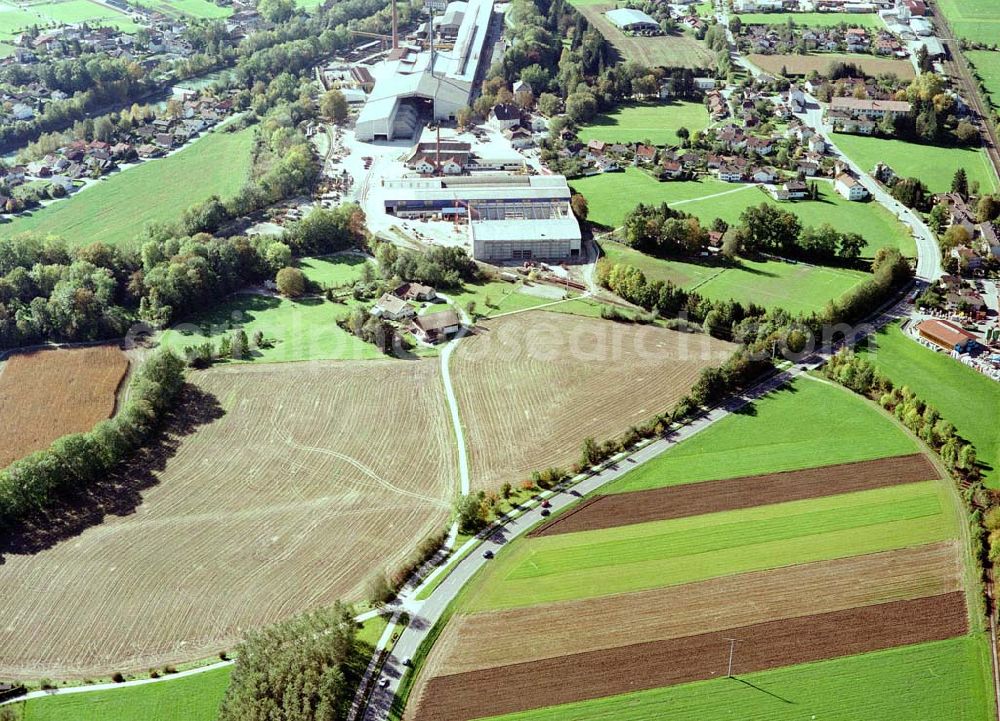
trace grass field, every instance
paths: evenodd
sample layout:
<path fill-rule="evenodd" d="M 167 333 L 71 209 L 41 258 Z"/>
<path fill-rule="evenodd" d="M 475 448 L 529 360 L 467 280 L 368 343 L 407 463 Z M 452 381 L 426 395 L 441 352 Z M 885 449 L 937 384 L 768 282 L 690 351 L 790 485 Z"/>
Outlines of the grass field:
<path fill-rule="evenodd" d="M 621 59 L 636 62 L 649 67 L 665 66 L 670 67 L 709 68 L 714 67 L 714 58 L 712 53 L 703 42 L 697 40 L 691 34 L 679 32 L 669 35 L 649 37 L 626 35 L 605 17 L 605 12 L 616 7 L 613 3 L 584 0 L 571 2 L 612 45 Z"/>
<path fill-rule="evenodd" d="M 137 4 L 159 11 L 169 16 L 186 15 L 198 19 L 212 19 L 229 17 L 233 11 L 231 7 L 223 7 L 207 0 L 137 0 Z"/>
<path fill-rule="evenodd" d="M 529 477 L 531 472 L 552 466 L 568 466 L 578 460 L 584 438 L 591 436 L 603 441 L 624 433 L 630 425 L 643 423 L 674 405 L 691 387 L 704 367 L 719 364 L 735 347 L 710 337 L 556 313 L 531 312 L 481 323 L 475 336 L 462 341 L 451 361 L 451 372 L 468 445 L 471 481 L 474 489 L 497 490 L 504 481 L 515 483 Z"/>
<path fill-rule="evenodd" d="M 793 12 L 795 13 L 741 13 L 737 15 L 744 25 L 754 24 L 765 25 L 784 25 L 791 21 L 797 26 L 808 27 L 820 27 L 837 26 L 844 24 L 851 26 L 856 26 L 876 28 L 882 25 L 877 14 L 849 14 L 824 12 L 808 13 Z"/>
<path fill-rule="evenodd" d="M 882 721 L 912 721 L 916 719 L 960 719 L 964 721 L 988 721 L 994 719 L 987 638 L 970 636 L 759 672 L 671 687 L 604 698 L 494 717 L 489 721 L 658 721 L 667 717 L 672 721 L 707 721 L 711 719 L 738 719 L 742 721 L 797 721 L 812 719 L 827 721 L 855 721 L 859 719 L 878 719 Z"/>
<path fill-rule="evenodd" d="M 628 211 L 638 203 L 655 204 L 666 202 L 673 208 L 696 216 L 706 225 L 719 216 L 731 224 L 737 223 L 744 209 L 765 202 L 776 205 L 797 215 L 803 225 L 817 226 L 827 222 L 842 231 L 858 232 L 869 242 L 861 255 L 871 258 L 880 247 L 897 247 L 906 255 L 916 255 L 915 241 L 903 225 L 879 204 L 851 202 L 838 195 L 827 182 L 817 182 L 821 197 L 815 201 L 778 202 L 768 193 L 751 184 L 731 184 L 708 178 L 697 181 L 671 182 L 662 183 L 636 168 L 629 168 L 623 173 L 602 174 L 572 181 L 571 186 L 588 199 L 590 221 L 606 227 L 619 227 Z"/>
<path fill-rule="evenodd" d="M 978 181 L 983 191 L 994 192 L 999 186 L 984 150 L 978 149 L 921 145 L 899 141 L 845 134 L 837 134 L 832 137 L 838 148 L 868 172 L 879 162 L 885 162 L 901 177 L 916 177 L 924 182 L 932 193 L 949 191 L 954 172 L 960 167 L 964 167 L 970 183 Z"/>
<path fill-rule="evenodd" d="M 303 258 L 298 260 L 297 265 L 304 273 L 310 281 L 331 287 L 355 282 L 361 278 L 364 264 L 370 261 L 360 255 L 342 254 L 342 255 L 314 258 Z"/>
<path fill-rule="evenodd" d="M 874 77 L 883 74 L 893 74 L 906 81 L 916 76 L 913 67 L 908 61 L 883 58 L 879 56 L 860 54 L 829 54 L 825 53 L 804 55 L 783 55 L 779 54 L 767 55 L 752 53 L 746 56 L 750 62 L 772 74 L 780 74 L 783 69 L 791 75 L 803 76 L 815 71 L 821 74 L 827 74 L 832 63 L 842 62 L 855 64 L 867 75 Z"/>
<path fill-rule="evenodd" d="M 0 425 L 0 468 L 4 468 L 13 461 L 48 446 L 51 442 L 66 434 L 87 431 L 99 422 L 111 416 L 116 407 L 116 394 L 128 367 L 128 359 L 115 345 L 65 350 L 45 350 L 27 354 L 16 354 L 0 367 L 0 417 L 10 420 Z"/>
<path fill-rule="evenodd" d="M 100 24 L 111 24 L 117 26 L 119 22 L 134 26 L 128 17 L 108 7 L 89 0 L 61 0 L 57 2 L 51 2 L 32 6 L 31 10 L 49 18 L 54 22 L 69 24 L 88 22 Z"/>
<path fill-rule="evenodd" d="M 802 379 L 756 402 L 748 412 L 733 414 L 624 476 L 605 489 L 612 492 L 632 491 L 684 483 L 792 470 L 914 453 L 920 450 L 917 443 L 875 407 L 844 389 L 823 383 Z"/>
<path fill-rule="evenodd" d="M 72 244 L 81 245 L 97 241 L 128 247 L 134 243 L 137 234 L 144 225 L 154 222 L 169 222 L 177 219 L 184 209 L 215 194 L 225 198 L 236 193 L 246 181 L 250 168 L 250 152 L 254 134 L 253 127 L 234 133 L 219 131 L 211 133 L 180 151 L 166 158 L 152 160 L 109 177 L 71 197 L 0 226 L 0 235 L 7 236 L 26 231 L 62 236 Z"/>
<path fill-rule="evenodd" d="M 994 44 L 1000 36 L 1000 12 L 994 0 L 938 0 L 937 5 L 944 14 L 956 36 L 987 44 Z"/>
<path fill-rule="evenodd" d="M 502 553 L 465 600 L 464 612 L 476 612 L 595 597 L 689 583 L 716 577 L 908 547 L 956 537 L 956 508 L 942 482 L 930 481 L 868 491 L 641 524 L 530 539 Z"/>
<path fill-rule="evenodd" d="M 223 667 L 218 669 L 174 680 L 127 688 L 90 692 L 33 700 L 14 706 L 20 713 L 19 721 L 64 721 L 69 718 L 75 721 L 131 721 L 135 719 L 146 721 L 215 721 L 229 681 L 232 667 Z"/>
<path fill-rule="evenodd" d="M 743 260 L 740 267 L 693 263 L 655 258 L 613 242 L 604 242 L 600 245 L 608 258 L 617 263 L 625 263 L 640 268 L 648 279 L 669 281 L 682 287 L 695 289 L 705 297 L 722 300 L 734 299 L 744 303 L 752 302 L 770 308 L 781 307 L 793 313 L 819 311 L 829 301 L 838 297 L 870 275 L 859 271 L 773 261 L 757 261 Z"/>
<path fill-rule="evenodd" d="M 251 350 L 252 356 L 246 360 L 268 363 L 324 359 L 331 360 L 357 360 L 385 358 L 374 344 L 367 343 L 342 329 L 336 323 L 337 317 L 348 312 L 349 306 L 328 301 L 322 298 L 290 299 L 248 294 L 232 296 L 205 313 L 185 321 L 164 332 L 160 338 L 160 344 L 182 354 L 185 347 L 198 345 L 207 341 L 217 345 L 223 336 L 238 328 L 243 328 L 250 338 L 259 329 L 272 346 Z"/>
<path fill-rule="evenodd" d="M 76 678 L 157 667 L 206 657 L 233 646 L 247 630 L 340 599 L 350 602 L 363 599 L 371 575 L 400 564 L 420 539 L 445 527 L 457 482 L 452 435 L 437 361 L 316 362 L 215 368 L 190 375 L 192 383 L 163 444 L 151 450 L 148 466 L 131 467 L 114 481 L 114 500 L 102 521 L 30 555 L 7 553 L 0 578 L 0 649 L 0 677 Z"/>
<path fill-rule="evenodd" d="M 675 145 L 681 141 L 676 134 L 677 128 L 684 127 L 692 132 L 708 127 L 709 117 L 704 105 L 699 102 L 675 102 L 670 104 L 646 104 L 621 107 L 610 113 L 600 115 L 579 130 L 578 137 L 584 143 L 594 140 L 600 140 L 608 143 L 645 141 L 657 145 Z"/>
<path fill-rule="evenodd" d="M 994 107 L 1000 106 L 1000 52 L 992 51 L 968 50 L 963 52 L 973 65 L 973 71 L 985 84 L 990 104 Z M 1000 12 L 997 17 L 1000 18 Z"/>
<path fill-rule="evenodd" d="M 1000 426 L 995 415 L 1000 407 L 1000 384 L 941 353 L 935 353 L 905 336 L 898 326 L 892 326 L 876 335 L 874 348 L 865 351 L 869 358 L 897 384 L 910 387 L 918 396 L 938 409 L 945 418 L 953 423 L 961 435 L 975 445 L 980 462 L 985 465 L 986 483 L 991 487 L 1000 489 Z"/>

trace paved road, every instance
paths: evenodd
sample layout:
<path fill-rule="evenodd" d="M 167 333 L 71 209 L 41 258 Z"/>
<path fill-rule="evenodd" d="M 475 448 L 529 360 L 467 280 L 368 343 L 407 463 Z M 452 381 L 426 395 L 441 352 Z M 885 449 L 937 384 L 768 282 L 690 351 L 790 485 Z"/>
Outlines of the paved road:
<path fill-rule="evenodd" d="M 916 242 L 918 259 L 916 274 L 918 278 L 928 282 L 938 279 L 943 273 L 939 248 L 936 238 L 919 214 L 896 201 L 881 184 L 876 181 L 869 172 L 852 160 L 837 147 L 831 126 L 824 122 L 822 108 L 818 100 L 807 93 L 807 104 L 805 112 L 796 115 L 806 124 L 814 128 L 826 143 L 832 156 L 843 161 L 852 171 L 871 195 L 873 199 L 895 215 L 907 228 Z"/>

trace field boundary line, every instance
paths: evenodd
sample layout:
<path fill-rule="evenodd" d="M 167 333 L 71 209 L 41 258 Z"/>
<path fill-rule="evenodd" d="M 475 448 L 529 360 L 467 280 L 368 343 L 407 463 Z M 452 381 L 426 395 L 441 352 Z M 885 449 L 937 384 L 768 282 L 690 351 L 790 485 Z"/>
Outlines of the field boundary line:
<path fill-rule="evenodd" d="M 467 327 L 472 324 L 471 319 L 466 312 L 455 303 L 452 298 L 438 293 L 438 295 L 455 308 L 462 321 L 462 325 L 457 335 L 446 344 L 440 356 L 440 364 L 442 381 L 449 410 L 458 453 L 459 488 L 461 496 L 467 496 L 470 492 L 470 479 L 467 447 L 456 396 L 451 378 L 450 367 L 450 358 L 461 339 L 465 337 L 468 333 Z"/>

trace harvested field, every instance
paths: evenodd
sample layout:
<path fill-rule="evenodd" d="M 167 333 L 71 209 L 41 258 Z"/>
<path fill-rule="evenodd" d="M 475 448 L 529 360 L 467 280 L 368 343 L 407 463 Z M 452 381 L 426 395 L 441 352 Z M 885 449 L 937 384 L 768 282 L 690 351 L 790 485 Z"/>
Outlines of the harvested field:
<path fill-rule="evenodd" d="M 689 391 L 703 368 L 716 365 L 729 356 L 735 346 L 705 335 L 674 332 L 651 326 L 624 325 L 603 320 L 543 312 L 528 312 L 481 323 L 477 336 L 462 341 L 451 360 L 453 380 L 467 438 L 473 489 L 493 489 L 505 481 L 516 481 L 543 467 L 571 464 L 577 460 L 583 440 L 590 435 L 599 440 L 611 438 L 669 408 Z"/>
<path fill-rule="evenodd" d="M 612 3 L 586 4 L 575 4 L 577 9 L 612 45 L 623 60 L 636 62 L 650 67 L 665 66 L 672 67 L 711 68 L 715 66 L 712 52 L 708 50 L 707 46 L 690 35 L 681 32 L 665 35 L 648 37 L 627 35 L 606 18 L 605 13 L 617 6 Z"/>
<path fill-rule="evenodd" d="M 117 391 L 128 368 L 127 357 L 115 345 L 65 350 L 46 350 L 14 355 L 0 367 L 0 416 L 8 421 L 0 425 L 0 469 L 15 460 L 45 447 L 61 436 L 88 430 L 114 413 Z"/>
<path fill-rule="evenodd" d="M 959 636 L 968 630 L 963 592 L 953 593 L 730 628 L 722 631 L 569 655 L 535 662 L 508 665 L 431 679 L 410 718 L 419 721 L 462 721 L 718 677 L 725 674 L 729 638 L 739 638 L 733 671 L 736 676 L 768 669 Z"/>
<path fill-rule="evenodd" d="M 908 456 L 850 463 L 796 471 L 704 482 L 593 497 L 532 531 L 529 535 L 533 537 L 607 528 L 683 517 L 853 492 L 906 483 L 937 479 L 941 474 L 923 453 Z"/>
<path fill-rule="evenodd" d="M 423 672 L 428 678 L 644 642 L 682 637 L 743 625 L 960 591 L 962 570 L 958 543 L 946 542 L 930 545 L 719 578 L 669 588 L 536 606 L 532 608 L 455 616 L 432 650 Z M 650 613 L 650 609 L 670 609 L 665 613 Z"/>
<path fill-rule="evenodd" d="M 804 76 L 815 70 L 822 75 L 828 73 L 831 64 L 837 62 L 851 63 L 857 65 L 868 75 L 874 77 L 882 74 L 891 73 L 904 80 L 912 79 L 915 75 L 913 67 L 908 61 L 882 58 L 869 55 L 849 55 L 827 54 L 801 55 L 792 54 L 786 55 L 776 54 L 772 55 L 750 54 L 746 57 L 754 64 L 772 74 L 780 74 L 783 68 L 791 75 Z"/>
<path fill-rule="evenodd" d="M 84 676 L 151 667 L 207 656 L 232 645 L 250 628 L 339 599 L 361 599 L 367 579 L 378 569 L 396 566 L 422 537 L 445 526 L 456 481 L 452 436 L 436 361 L 323 362 L 218 368 L 193 374 L 188 405 L 178 413 L 179 420 L 197 429 L 176 430 L 164 443 L 164 454 L 114 487 L 117 506 L 103 522 L 31 555 L 7 554 L 0 578 L 0 677 Z"/>

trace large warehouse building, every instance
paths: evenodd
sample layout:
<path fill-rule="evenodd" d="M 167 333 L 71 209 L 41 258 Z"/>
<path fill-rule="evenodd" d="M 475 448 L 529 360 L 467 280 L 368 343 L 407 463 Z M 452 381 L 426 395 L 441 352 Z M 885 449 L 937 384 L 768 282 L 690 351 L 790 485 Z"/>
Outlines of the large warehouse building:
<path fill-rule="evenodd" d="M 410 177 L 384 181 L 384 207 L 387 214 L 405 218 L 459 219 L 469 223 L 470 244 L 475 258 L 487 262 L 517 261 L 530 259 L 569 260 L 579 257 L 581 248 L 581 232 L 570 205 L 570 191 L 564 176 L 536 176 L 483 173 L 470 176 L 446 177 Z"/>
<path fill-rule="evenodd" d="M 413 137 L 423 118 L 439 120 L 453 120 L 458 110 L 469 103 L 475 86 L 488 62 L 492 47 L 487 43 L 494 14 L 494 0 L 470 0 L 449 4 L 446 20 L 459 23 L 453 47 L 445 51 L 401 47 L 392 49 L 385 60 L 370 69 L 376 83 L 356 122 L 356 137 L 362 141 L 408 139 Z"/>
<path fill-rule="evenodd" d="M 644 12 L 640 10 L 629 8 L 618 8 L 606 12 L 606 16 L 614 25 L 623 30 L 634 32 L 660 32 L 660 27 L 656 20 Z"/>

